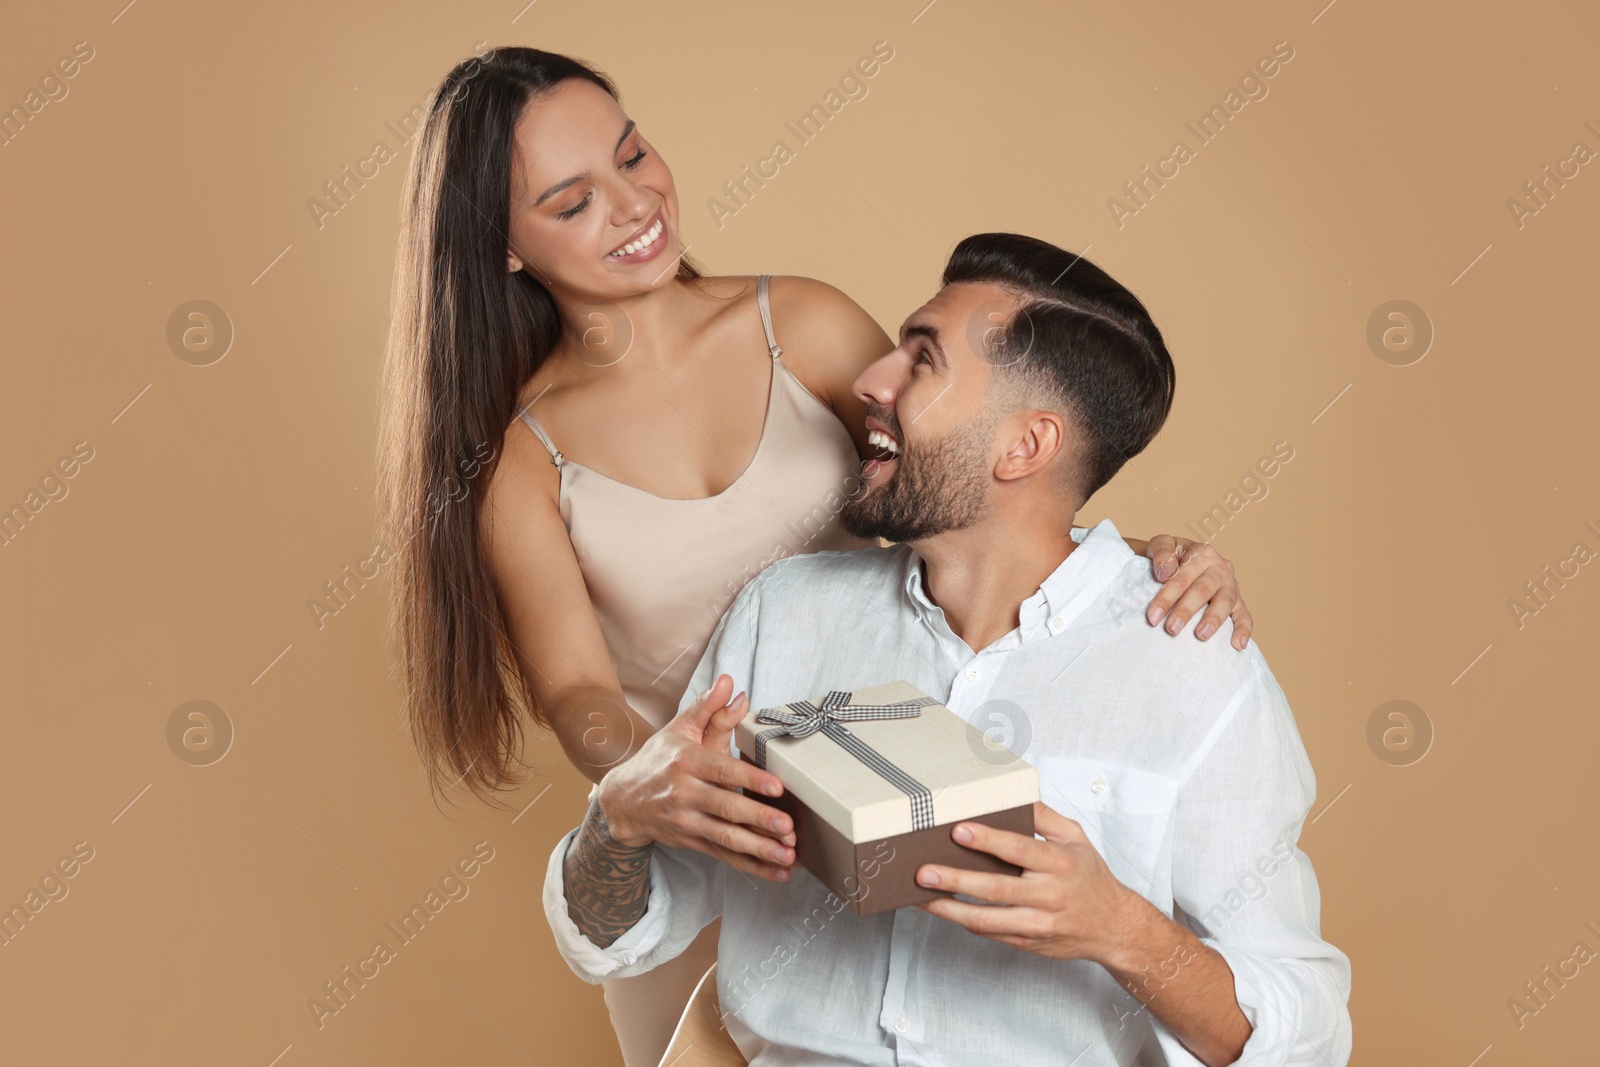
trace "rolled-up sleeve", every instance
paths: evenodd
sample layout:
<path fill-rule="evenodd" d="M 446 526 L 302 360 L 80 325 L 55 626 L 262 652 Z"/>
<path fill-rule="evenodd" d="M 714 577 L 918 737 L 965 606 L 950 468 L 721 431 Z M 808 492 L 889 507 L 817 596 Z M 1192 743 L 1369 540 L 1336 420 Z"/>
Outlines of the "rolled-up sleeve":
<path fill-rule="evenodd" d="M 1351 1051 L 1351 1028 L 1346 1005 L 1349 993 L 1349 966 L 1346 960 L 1341 967 L 1320 967 L 1300 959 L 1264 956 L 1217 939 L 1202 939 L 1221 954 L 1234 974 L 1235 996 L 1254 1030 L 1234 1067 L 1274 1067 L 1278 1065 L 1347 1064 Z"/>
<path fill-rule="evenodd" d="M 625 933 L 608 947 L 600 948 L 581 932 L 568 913 L 563 870 L 566 853 L 579 830 L 574 829 L 562 838 L 550 856 L 543 892 L 544 907 L 559 951 L 575 974 L 589 984 L 645 972 L 678 956 L 708 923 L 720 915 L 722 907 L 721 863 L 696 852 L 654 845 L 649 872 L 650 890 L 646 913 Z"/>
<path fill-rule="evenodd" d="M 1192 927 L 1227 962 L 1233 974 L 1236 1000 L 1254 1029 L 1237 1062 L 1238 1067 L 1282 1067 L 1313 1064 L 1335 1067 L 1348 1063 L 1352 1042 L 1348 1003 L 1351 979 L 1349 957 L 1320 937 L 1320 889 L 1310 859 L 1296 844 L 1316 793 L 1313 773 L 1283 691 L 1259 657 L 1252 679 L 1237 692 L 1180 787 L 1173 829 L 1173 898 Z M 1198 1063 L 1162 1025 L 1157 1032 L 1171 1064 Z"/>

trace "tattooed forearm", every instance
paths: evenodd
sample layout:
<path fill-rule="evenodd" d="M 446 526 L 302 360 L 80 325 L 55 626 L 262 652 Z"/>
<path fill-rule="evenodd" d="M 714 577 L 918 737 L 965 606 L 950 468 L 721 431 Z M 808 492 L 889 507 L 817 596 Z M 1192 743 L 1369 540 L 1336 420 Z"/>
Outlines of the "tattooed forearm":
<path fill-rule="evenodd" d="M 652 845 L 629 846 L 618 843 L 611 835 L 598 801 L 591 803 L 583 824 L 569 846 L 563 865 L 563 875 L 569 916 L 585 936 L 598 947 L 607 948 L 630 929 L 646 912 L 649 895 L 649 869 Z"/>

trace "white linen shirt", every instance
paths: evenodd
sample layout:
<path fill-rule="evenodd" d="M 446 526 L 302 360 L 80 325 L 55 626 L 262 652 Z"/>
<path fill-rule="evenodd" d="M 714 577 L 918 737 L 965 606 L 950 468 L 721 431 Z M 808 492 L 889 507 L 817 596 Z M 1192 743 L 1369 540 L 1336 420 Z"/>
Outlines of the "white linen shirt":
<path fill-rule="evenodd" d="M 1044 803 L 1080 824 L 1117 878 L 1194 931 L 1229 963 L 1240 1005 L 1253 1027 L 1240 1067 L 1301 1064 L 1342 1067 L 1350 1057 L 1349 960 L 1319 936 L 1320 896 L 1312 864 L 1295 843 L 1315 794 L 1313 774 L 1286 700 L 1253 641 L 1243 652 L 1230 647 L 1231 622 L 1206 642 L 1147 625 L 1143 613 L 1159 586 L 1109 521 L 1073 534 L 1081 543 L 1020 607 L 1020 626 L 974 655 L 923 590 L 922 560 L 911 546 L 799 555 L 779 561 L 747 584 L 716 629 L 681 706 L 726 672 L 758 708 L 905 679 L 1038 768 Z M 984 938 L 914 907 L 862 918 L 800 866 L 785 884 L 755 879 L 697 851 L 654 846 L 647 911 L 629 931 L 603 951 L 581 934 L 568 915 L 561 868 L 574 829 L 558 843 L 549 861 L 543 899 L 558 947 L 576 974 L 590 982 L 644 972 L 676 956 L 720 913 L 718 994 L 728 1030 L 752 1065 L 1072 1065 L 1198 1063 L 1153 1014 L 1094 962 L 1052 960 Z"/>

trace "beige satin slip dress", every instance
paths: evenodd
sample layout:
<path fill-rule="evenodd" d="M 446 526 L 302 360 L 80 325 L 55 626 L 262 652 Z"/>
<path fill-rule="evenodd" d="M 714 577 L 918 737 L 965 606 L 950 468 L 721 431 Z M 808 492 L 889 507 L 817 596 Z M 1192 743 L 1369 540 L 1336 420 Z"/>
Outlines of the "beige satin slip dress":
<path fill-rule="evenodd" d="M 859 482 L 859 460 L 851 437 L 832 412 L 786 368 L 772 330 L 767 275 L 759 277 L 757 301 L 772 368 L 764 427 L 755 452 L 741 476 L 718 495 L 701 498 L 666 498 L 638 489 L 565 458 L 531 411 L 519 416 L 546 447 L 560 473 L 560 507 L 623 693 L 632 707 L 658 728 L 675 716 L 689 679 L 720 616 L 746 582 L 774 559 L 803 552 L 852 549 L 868 544 L 844 532 L 836 515 Z M 696 983 L 715 960 L 720 920 L 709 925 L 679 957 L 645 974 L 603 982 L 605 999 L 627 1067 L 657 1067 Z"/>

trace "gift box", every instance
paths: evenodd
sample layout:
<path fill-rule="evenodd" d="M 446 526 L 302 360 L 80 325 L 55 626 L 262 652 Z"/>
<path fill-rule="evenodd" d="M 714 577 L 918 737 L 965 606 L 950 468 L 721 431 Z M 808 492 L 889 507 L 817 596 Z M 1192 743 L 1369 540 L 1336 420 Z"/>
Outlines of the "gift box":
<path fill-rule="evenodd" d="M 917 885 L 916 872 L 924 863 L 1017 875 L 1021 869 L 988 853 L 958 845 L 949 834 L 954 822 L 972 821 L 1033 837 L 1033 805 L 1040 797 L 1038 776 L 1032 765 L 994 746 L 966 720 L 904 681 L 849 692 L 839 691 L 746 715 L 734 731 L 740 758 L 774 773 L 786 787 L 781 798 L 759 797 L 794 820 L 797 862 L 864 916 L 954 894 Z"/>

